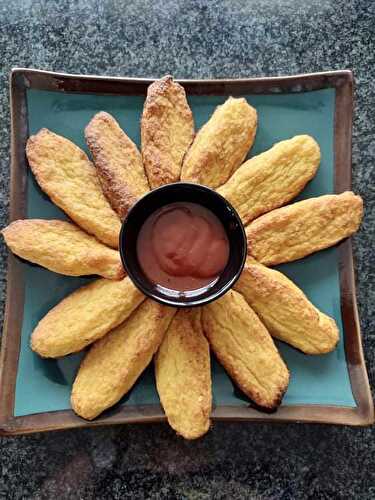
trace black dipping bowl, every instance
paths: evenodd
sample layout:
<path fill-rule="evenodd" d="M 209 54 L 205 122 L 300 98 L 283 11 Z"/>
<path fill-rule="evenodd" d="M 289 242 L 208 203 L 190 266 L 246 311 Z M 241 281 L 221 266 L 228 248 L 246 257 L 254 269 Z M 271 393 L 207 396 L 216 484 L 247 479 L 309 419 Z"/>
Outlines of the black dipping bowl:
<path fill-rule="evenodd" d="M 247 256 L 247 247 L 245 231 L 241 221 L 237 213 L 224 197 L 212 190 L 199 184 L 186 183 L 178 182 L 179 183 L 168 184 L 149 192 L 144 196 L 132 207 L 123 223 L 120 235 L 119 245 L 122 262 L 129 276 L 136 286 L 147 296 L 166 305 L 181 307 L 201 306 L 218 298 L 231 288 L 241 274 Z M 228 263 L 215 284 L 198 292 L 187 292 L 169 291 L 151 282 L 143 272 L 138 261 L 136 248 L 138 235 L 141 227 L 147 218 L 158 209 L 170 203 L 186 201 L 204 206 L 216 215 L 223 225 L 226 231 L 230 246 L 230 253 Z"/>

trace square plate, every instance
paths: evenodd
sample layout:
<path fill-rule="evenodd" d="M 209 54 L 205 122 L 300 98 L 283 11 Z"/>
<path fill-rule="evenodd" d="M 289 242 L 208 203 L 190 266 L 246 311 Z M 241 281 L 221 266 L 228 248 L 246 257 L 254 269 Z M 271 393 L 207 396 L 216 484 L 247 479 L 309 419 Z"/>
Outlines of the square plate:
<path fill-rule="evenodd" d="M 291 371 L 291 382 L 281 407 L 274 413 L 263 413 L 250 406 L 248 401 L 234 386 L 222 368 L 213 359 L 213 420 L 290 421 L 364 425 L 374 422 L 373 405 L 362 350 L 356 302 L 351 242 L 347 240 L 336 247 L 323 251 L 297 262 L 280 266 L 283 272 L 293 279 L 322 311 L 335 318 L 340 330 L 341 340 L 336 351 L 325 356 L 307 356 L 284 344 L 278 343 L 282 354 Z M 30 333 L 43 315 L 69 292 L 93 278 L 75 278 L 61 276 L 9 255 L 7 296 L 0 373 L 0 428 L 3 433 L 15 434 L 47 430 L 131 422 L 148 422 L 165 420 L 156 391 L 152 368 L 147 369 L 130 393 L 115 406 L 93 422 L 86 422 L 71 411 L 69 401 L 71 384 L 82 354 L 55 360 L 42 360 L 29 349 Z M 181 81 L 187 92 L 197 129 L 207 120 L 215 107 L 230 95 L 245 96 L 259 112 L 259 127 L 251 155 L 264 151 L 274 143 L 297 134 L 306 133 L 315 137 L 321 147 L 322 161 L 317 175 L 299 197 L 303 198 L 351 189 L 351 138 L 353 79 L 350 71 L 336 71 L 298 76 L 239 80 Z M 21 218 L 66 218 L 41 191 L 29 171 L 25 155 L 25 145 L 28 137 L 44 126 L 70 139 L 85 150 L 83 129 L 95 112 L 104 110 L 113 114 L 125 131 L 136 143 L 140 144 L 139 121 L 147 88 L 152 80 L 70 75 L 26 69 L 14 69 L 11 75 L 11 107 L 12 129 L 10 221 Z"/>

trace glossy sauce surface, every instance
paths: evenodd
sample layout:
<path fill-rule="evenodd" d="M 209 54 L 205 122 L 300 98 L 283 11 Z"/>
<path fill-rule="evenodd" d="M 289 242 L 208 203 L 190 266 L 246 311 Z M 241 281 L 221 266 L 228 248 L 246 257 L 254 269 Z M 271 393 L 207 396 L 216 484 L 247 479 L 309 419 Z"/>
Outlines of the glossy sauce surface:
<path fill-rule="evenodd" d="M 217 217 L 209 210 L 198 204 L 186 202 L 177 202 L 165 206 L 156 211 L 148 217 L 142 226 L 138 236 L 137 245 L 137 257 L 144 274 L 155 284 L 173 290 L 183 291 L 194 290 L 205 287 L 216 281 L 227 264 L 229 257 L 229 243 L 224 227 Z"/>

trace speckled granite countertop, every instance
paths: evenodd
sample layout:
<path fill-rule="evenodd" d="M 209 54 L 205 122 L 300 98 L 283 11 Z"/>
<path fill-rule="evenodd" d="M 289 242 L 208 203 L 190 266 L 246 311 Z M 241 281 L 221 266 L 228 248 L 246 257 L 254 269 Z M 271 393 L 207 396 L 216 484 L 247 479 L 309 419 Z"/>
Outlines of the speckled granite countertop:
<path fill-rule="evenodd" d="M 5 225 L 7 218 L 9 167 L 9 127 L 8 72 L 13 65 L 77 73 L 157 77 L 169 72 L 179 78 L 241 77 L 289 74 L 333 69 L 352 68 L 357 84 L 353 152 L 353 188 L 365 198 L 366 214 L 360 233 L 355 237 L 354 248 L 357 261 L 358 295 L 367 364 L 373 389 L 375 381 L 375 345 L 373 328 L 375 324 L 375 150 L 374 146 L 375 122 L 373 114 L 375 93 L 375 3 L 371 0 L 227 0 L 221 1 L 135 0 L 131 2 L 116 0 L 70 0 L 50 1 L 15 0 L 0 3 L 0 58 L 1 62 L 0 113 L 1 140 L 0 149 L 0 224 Z M 278 499 L 375 498 L 375 428 L 357 429 L 310 425 L 284 425 L 224 424 L 216 423 L 212 431 L 201 441 L 190 443 L 178 439 L 166 425 L 128 426 L 1 439 L 0 498 L 101 498 Z M 1 246 L 1 299 L 4 297 L 6 250 Z"/>

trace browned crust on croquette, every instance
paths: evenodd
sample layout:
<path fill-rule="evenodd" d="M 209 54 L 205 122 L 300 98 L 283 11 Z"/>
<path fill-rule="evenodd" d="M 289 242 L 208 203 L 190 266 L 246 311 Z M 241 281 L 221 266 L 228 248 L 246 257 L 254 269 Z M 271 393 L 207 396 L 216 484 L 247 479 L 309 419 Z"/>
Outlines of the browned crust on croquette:
<path fill-rule="evenodd" d="M 363 202 L 360 196 L 356 196 L 351 192 L 345 192 L 338 195 L 325 195 L 301 201 L 272 211 L 260 217 L 247 226 L 246 231 L 248 242 L 248 249 L 250 254 L 261 263 L 267 265 L 274 265 L 299 259 L 318 251 L 328 248 L 336 244 L 343 239 L 350 236 L 358 230 L 363 214 Z"/>
<path fill-rule="evenodd" d="M 148 298 L 144 303 L 140 305 L 126 321 L 115 328 L 92 346 L 82 362 L 72 389 L 71 403 L 74 411 L 82 417 L 91 420 L 107 408 L 113 406 L 123 395 L 129 391 L 139 376 L 150 362 L 153 355 L 157 350 L 170 323 L 177 310 L 162 305 Z"/>
<path fill-rule="evenodd" d="M 155 368 L 156 384 L 160 399 L 170 425 L 175 431 L 186 439 L 197 439 L 207 432 L 210 426 L 210 416 L 212 404 L 211 376 L 209 346 L 202 329 L 200 308 L 180 309 L 172 321 L 155 358 Z"/>
<path fill-rule="evenodd" d="M 35 135 L 28 139 L 26 147 L 26 153 L 30 167 L 41 189 L 49 196 L 53 203 L 66 212 L 72 220 L 87 232 L 109 246 L 118 249 L 118 237 L 121 226 L 120 220 L 111 207 L 103 192 L 94 166 L 83 151 L 68 139 L 43 128 Z"/>
<path fill-rule="evenodd" d="M 41 356 L 51 358 L 61 357 L 74 352 L 78 352 L 103 336 L 124 321 L 141 303 L 145 298 L 128 277 L 118 281 L 101 278 L 79 288 L 67 296 L 49 311 L 39 322 L 33 331 L 31 337 L 31 348 Z"/>
<path fill-rule="evenodd" d="M 283 397 L 286 392 L 288 388 L 288 384 L 290 376 L 290 373 L 288 369 L 288 382 L 282 386 L 273 394 L 272 401 L 268 401 L 256 394 L 251 386 L 243 383 L 237 378 L 233 375 L 237 369 L 236 364 L 231 364 L 226 356 L 221 356 L 218 352 L 214 351 L 214 354 L 218 361 L 225 369 L 228 373 L 237 387 L 247 396 L 259 407 L 271 411 L 277 409 L 280 405 L 282 401 Z"/>
<path fill-rule="evenodd" d="M 204 308 L 202 317 L 204 331 L 212 349 L 218 359 L 238 387 L 259 406 L 271 410 L 277 408 L 288 386 L 290 374 L 269 333 L 254 311 L 239 293 L 232 290 L 219 299 L 211 303 Z"/>
<path fill-rule="evenodd" d="M 210 118 L 199 130 L 191 146 L 184 157 L 181 173 L 181 180 L 205 185 L 212 188 L 216 188 L 226 182 L 242 163 L 254 141 L 257 125 L 257 112 L 244 98 L 237 98 L 229 97 L 222 105 L 218 106 Z"/>
<path fill-rule="evenodd" d="M 121 261 L 119 252 L 106 246 L 71 222 L 59 220 L 31 219 L 16 220 L 1 231 L 7 245 L 14 254 L 24 259 L 44 267 L 54 272 L 70 276 L 79 276 L 96 274 L 106 278 L 118 280 L 124 277 L 125 273 Z"/>
<path fill-rule="evenodd" d="M 314 355 L 320 355 L 333 351 L 339 340 L 339 331 L 334 320 L 317 309 L 308 299 L 302 291 L 289 279 L 281 273 L 273 269 L 267 268 L 249 257 L 240 278 L 233 287 L 241 294 L 258 315 L 267 328 L 271 335 L 289 344 L 307 354 Z"/>
<path fill-rule="evenodd" d="M 155 188 L 165 184 L 176 182 L 180 179 L 181 168 L 183 159 L 194 137 L 194 124 L 192 111 L 188 105 L 184 88 L 173 80 L 172 75 L 167 75 L 151 84 L 148 89 L 141 120 L 142 154 L 145 169 L 151 188 Z"/>
<path fill-rule="evenodd" d="M 143 167 L 141 155 L 136 146 L 120 127 L 116 120 L 108 113 L 103 111 L 96 114 L 91 120 L 84 131 L 87 144 L 92 154 L 102 188 L 105 195 L 113 208 L 123 221 L 129 210 L 139 198 L 149 190 L 147 179 Z"/>
<path fill-rule="evenodd" d="M 320 160 L 320 149 L 318 143 L 309 135 L 299 135 L 275 144 L 268 150 L 253 157 L 241 165 L 226 183 L 219 188 L 218 192 L 231 203 L 241 218 L 243 224 L 247 224 L 261 215 L 286 204 L 305 188 L 306 184 L 316 175 Z"/>

